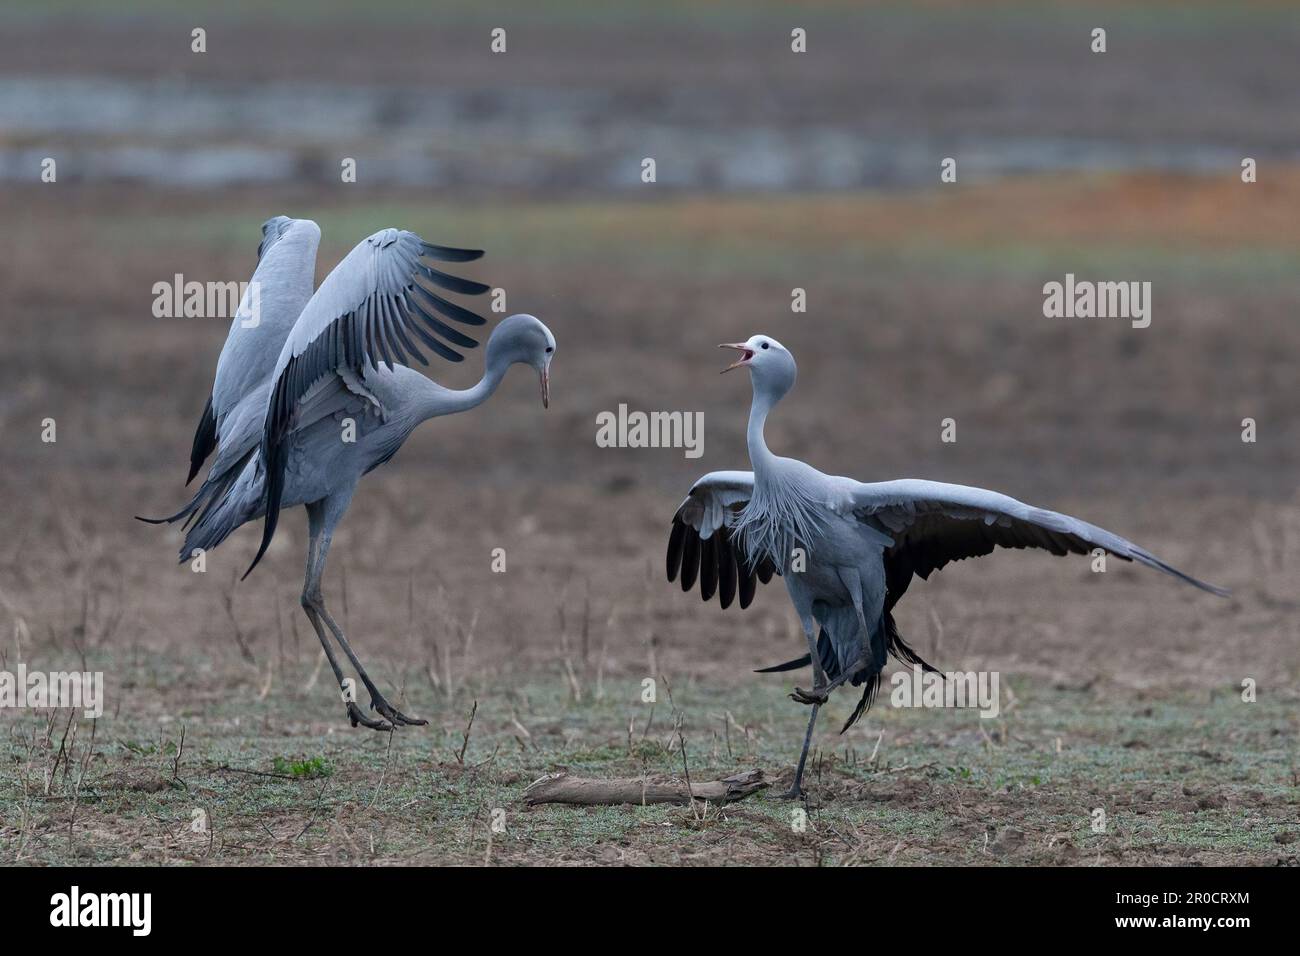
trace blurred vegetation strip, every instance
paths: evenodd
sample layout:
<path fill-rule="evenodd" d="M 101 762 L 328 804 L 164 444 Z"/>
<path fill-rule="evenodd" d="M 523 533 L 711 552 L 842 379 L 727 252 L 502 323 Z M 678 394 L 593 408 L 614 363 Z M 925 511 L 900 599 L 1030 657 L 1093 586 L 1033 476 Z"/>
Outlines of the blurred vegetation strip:
<path fill-rule="evenodd" d="M 455 202 L 396 199 L 347 203 L 274 200 L 259 192 L 208 203 L 195 196 L 178 215 L 118 213 L 95 220 L 100 241 L 108 245 L 152 235 L 157 241 L 231 249 L 249 246 L 262 220 L 278 212 L 317 219 L 324 233 L 322 256 L 342 256 L 357 237 L 393 224 L 489 250 L 490 257 L 532 263 L 591 261 L 633 273 L 672 270 L 699 276 L 763 276 L 780 279 L 843 271 L 942 271 L 958 274 L 1024 277 L 1091 270 L 1219 283 L 1290 281 L 1300 243 L 1300 222 L 1289 213 L 1300 203 L 1300 169 L 1270 170 L 1267 182 L 1245 185 L 1230 168 L 1220 178 L 1142 174 L 1083 175 L 981 183 L 957 188 L 897 193 L 868 192 L 736 197 L 669 196 L 659 200 Z"/>

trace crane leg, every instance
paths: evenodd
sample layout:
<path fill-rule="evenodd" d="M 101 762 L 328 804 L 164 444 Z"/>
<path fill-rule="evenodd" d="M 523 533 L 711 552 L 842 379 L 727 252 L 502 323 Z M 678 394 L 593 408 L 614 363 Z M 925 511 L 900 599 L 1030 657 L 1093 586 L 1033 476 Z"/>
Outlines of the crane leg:
<path fill-rule="evenodd" d="M 794 780 L 790 789 L 781 795 L 781 799 L 800 799 L 805 795 L 802 786 L 802 779 L 817 717 L 820 707 L 820 703 L 813 703 L 811 709 L 810 716 L 801 752 L 797 766 Z"/>
<path fill-rule="evenodd" d="M 407 716 L 390 704 L 371 680 L 352 649 L 343 632 L 325 606 L 320 584 L 334 526 L 346 507 L 346 501 L 332 508 L 327 507 L 330 500 L 307 505 L 310 537 L 306 577 L 301 602 L 323 647 L 343 693 L 347 714 L 353 726 L 362 725 L 375 730 L 388 731 L 398 724 L 423 725 L 428 721 Z M 340 667 L 322 626 L 322 622 L 337 641 L 371 695 L 371 708 L 389 720 L 370 719 L 357 705 L 353 690 L 345 681 Z"/>
<path fill-rule="evenodd" d="M 868 665 L 870 662 L 866 654 L 862 654 L 835 679 L 828 683 L 824 689 L 824 693 L 828 693 L 837 688 L 846 682 Z"/>
<path fill-rule="evenodd" d="M 347 714 L 355 728 L 359 723 L 376 730 L 394 730 L 391 724 L 381 721 L 373 721 L 357 707 L 350 688 L 343 680 L 343 672 L 321 624 L 320 609 L 326 605 L 321 599 L 320 586 L 320 570 L 317 566 L 317 556 L 320 552 L 320 528 L 312 507 L 308 507 L 308 521 L 311 526 L 311 536 L 307 543 L 307 574 L 303 582 L 303 612 L 311 623 L 327 659 L 347 708 Z"/>
<path fill-rule="evenodd" d="M 319 613 L 357 672 L 371 696 L 371 708 L 391 720 L 394 724 L 417 725 L 427 725 L 427 720 L 407 716 L 393 706 L 381 693 L 368 675 L 355 654 L 341 629 L 326 609 L 322 603 Z"/>
<path fill-rule="evenodd" d="M 809 649 L 814 678 L 812 691 L 805 691 L 797 686 L 790 697 L 800 703 L 817 705 L 825 702 L 828 682 L 821 660 L 817 641 L 818 625 L 810 610 L 805 612 L 801 610 L 799 614 Z"/>
<path fill-rule="evenodd" d="M 348 716 L 353 726 L 362 725 L 380 731 L 391 731 L 392 727 L 389 723 L 367 717 L 357 706 L 354 700 L 350 699 L 353 695 L 345 680 L 335 654 L 316 611 L 304 598 L 303 607 L 323 647 L 344 698 Z"/>

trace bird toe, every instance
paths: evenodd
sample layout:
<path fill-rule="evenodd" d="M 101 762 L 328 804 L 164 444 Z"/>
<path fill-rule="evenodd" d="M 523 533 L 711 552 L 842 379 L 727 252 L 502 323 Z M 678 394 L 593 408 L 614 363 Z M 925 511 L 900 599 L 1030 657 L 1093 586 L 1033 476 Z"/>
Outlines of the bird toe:
<path fill-rule="evenodd" d="M 824 693 L 816 691 L 806 691 L 801 688 L 796 687 L 793 693 L 789 695 L 792 700 L 807 705 L 818 705 L 826 703 L 828 699 L 828 695 Z"/>

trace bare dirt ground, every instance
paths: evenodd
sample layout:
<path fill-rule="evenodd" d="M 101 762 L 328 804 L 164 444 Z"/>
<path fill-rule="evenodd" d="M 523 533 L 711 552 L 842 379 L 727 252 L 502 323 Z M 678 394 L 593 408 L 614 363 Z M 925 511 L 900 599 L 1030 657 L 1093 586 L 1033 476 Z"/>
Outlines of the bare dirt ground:
<path fill-rule="evenodd" d="M 306 185 L 201 192 L 118 185 L 7 186 L 0 195 L 0 668 L 104 670 L 109 704 L 101 720 L 0 709 L 0 861 L 7 863 L 850 863 L 1271 864 L 1296 862 L 1300 651 L 1295 582 L 1300 563 L 1296 390 L 1300 170 L 1275 164 L 1250 187 L 1230 167 L 1214 177 L 1079 172 L 916 191 L 720 196 L 656 194 L 554 199 L 541 189 L 500 197 Z M 227 320 L 153 318 L 152 284 L 172 278 L 247 279 L 263 219 L 282 212 L 322 224 L 321 275 L 361 237 L 390 223 L 489 252 L 473 274 L 508 290 L 510 310 L 537 313 L 558 336 L 550 411 L 541 410 L 533 377 L 516 373 L 483 409 L 424 426 L 392 462 L 367 478 L 334 544 L 325 591 L 373 675 L 431 725 L 387 736 L 349 727 L 298 601 L 306 530 L 301 514 L 286 515 L 268 559 L 240 585 L 258 533 L 247 528 L 209 556 L 205 574 L 173 564 L 178 535 L 130 519 L 173 510 Z M 902 632 L 940 667 L 1001 672 L 1003 716 L 876 707 L 844 737 L 835 733 L 853 701 L 833 700 L 819 729 L 805 830 L 789 805 L 765 794 L 727 808 L 524 808 L 521 790 L 544 772 L 712 776 L 755 767 L 788 784 L 806 714 L 785 696 L 798 678 L 749 672 L 799 653 L 802 641 L 780 584 L 769 585 L 746 612 L 704 604 L 663 581 L 662 554 L 671 513 L 698 474 L 744 464 L 748 383 L 719 375 L 717 344 L 761 331 L 781 339 L 800 360 L 800 382 L 768 427 L 774 449 L 865 480 L 913 475 L 987 486 L 1094 521 L 1235 592 L 1223 601 L 1136 568 L 1014 552 L 952 566 L 911 589 L 898 614 Z M 81 26 L 35 21 L 0 40 L 8 69 L 155 74 L 166 69 L 86 39 Z M 1153 282 L 1153 324 L 1043 318 L 1041 285 L 1066 275 Z M 596 447 L 596 413 L 619 407 L 704 412 L 706 454 Z M 361 66 L 340 28 L 309 28 L 293 67 L 309 78 L 328 61 L 358 81 L 399 82 L 411 31 L 382 19 L 364 28 L 397 51 Z M 1240 137 L 1275 126 L 1276 85 L 1259 79 L 1260 97 L 1236 111 L 1180 101 L 1165 112 L 1163 136 L 1206 137 L 1222 120 Z M 1025 115 L 1008 106 L 996 56 L 950 82 L 991 91 L 992 123 L 1027 128 L 1052 115 L 1050 86 L 1025 93 Z M 1231 41 L 1214 53 L 1243 86 L 1272 70 L 1249 19 L 1211 24 Z M 633 110 L 661 50 L 652 22 L 637 53 L 604 64 Z M 1104 103 L 1095 90 L 1077 112 L 1101 135 L 1138 136 L 1112 107 L 1135 86 L 1120 78 Z M 702 82 L 752 89 L 730 47 L 709 67 L 679 43 Z M 237 60 L 206 61 L 228 83 L 269 60 L 251 33 Z M 827 123 L 853 110 L 854 85 L 833 77 L 823 87 Z M 863 56 L 888 104 L 902 71 Z M 574 57 L 547 57 L 551 83 L 578 82 Z M 463 387 L 479 375 L 479 353 L 438 380 Z M 896 39 L 932 36 L 903 13 L 885 31 Z M 58 29 L 66 44 L 38 57 L 37 33 Z M 1190 18 L 1175 33 L 1196 48 L 1208 27 Z M 792 287 L 808 290 L 808 313 L 789 311 Z M 944 63 L 966 49 L 949 23 Z M 957 420 L 957 443 L 940 441 L 942 419 Z M 507 573 L 491 572 L 492 548 L 506 549 Z M 657 680 L 657 703 L 641 703 L 643 679 Z M 1242 443 L 1242 419 L 1257 421 L 1258 442 Z M 1040 42 L 1031 58 L 1040 73 L 1053 58 Z M 40 441 L 44 418 L 57 421 L 57 442 Z"/>

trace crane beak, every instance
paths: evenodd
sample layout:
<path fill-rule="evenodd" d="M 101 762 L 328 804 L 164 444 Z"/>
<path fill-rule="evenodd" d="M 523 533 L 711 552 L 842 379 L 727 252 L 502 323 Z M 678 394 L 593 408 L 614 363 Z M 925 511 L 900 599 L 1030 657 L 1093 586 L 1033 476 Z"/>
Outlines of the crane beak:
<path fill-rule="evenodd" d="M 541 395 L 544 408 L 549 408 L 549 365 L 540 372 Z"/>
<path fill-rule="evenodd" d="M 717 346 L 720 348 L 726 348 L 740 351 L 744 353 L 740 359 L 722 370 L 722 374 L 736 368 L 748 365 L 754 355 L 753 351 L 744 343 L 724 343 Z"/>

